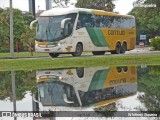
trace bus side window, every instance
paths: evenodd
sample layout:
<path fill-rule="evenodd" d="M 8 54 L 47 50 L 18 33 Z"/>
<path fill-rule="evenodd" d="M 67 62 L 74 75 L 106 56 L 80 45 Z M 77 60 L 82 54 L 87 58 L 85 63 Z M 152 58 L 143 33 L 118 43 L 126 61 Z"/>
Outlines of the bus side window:
<path fill-rule="evenodd" d="M 95 27 L 100 27 L 100 19 L 98 17 L 95 21 Z"/>
<path fill-rule="evenodd" d="M 82 22 L 83 16 L 80 12 L 77 24 L 76 29 L 78 29 L 82 28 Z"/>
<path fill-rule="evenodd" d="M 94 18 L 93 20 L 94 16 L 91 14 L 87 14 L 86 16 L 85 27 L 94 27 Z"/>
<path fill-rule="evenodd" d="M 75 13 L 71 13 L 73 14 L 69 14 L 65 17 L 67 18 L 71 18 L 71 21 L 70 22 L 74 25 L 77 14 Z"/>
<path fill-rule="evenodd" d="M 91 14 L 84 14 L 80 13 L 79 16 L 76 29 L 78 29 L 84 27 L 94 27 L 94 16 Z"/>

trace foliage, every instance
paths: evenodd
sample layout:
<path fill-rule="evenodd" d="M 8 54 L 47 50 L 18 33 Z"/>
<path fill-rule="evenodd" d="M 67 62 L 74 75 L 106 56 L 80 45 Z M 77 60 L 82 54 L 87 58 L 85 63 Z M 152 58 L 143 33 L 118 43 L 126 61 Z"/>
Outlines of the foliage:
<path fill-rule="evenodd" d="M 143 103 L 144 103 L 144 104 L 148 111 L 159 111 L 160 109 L 160 102 L 159 104 L 160 98 L 160 94 L 159 90 L 160 86 L 160 71 L 156 71 L 159 70 L 159 66 L 150 66 L 148 71 L 139 78 L 138 87 L 138 91 L 143 92 L 145 93 L 143 95 L 139 95 L 138 99 Z M 152 72 L 155 71 L 157 72 Z"/>
<path fill-rule="evenodd" d="M 146 34 L 148 39 L 149 41 L 149 39 L 154 37 L 158 35 L 160 35 L 160 23 L 159 25 L 160 17 L 160 13 L 159 15 L 160 9 L 157 7 L 153 7 L 155 8 L 149 7 L 145 7 L 147 8 L 141 7 L 135 7 L 135 9 L 134 7 L 130 13 L 129 11 L 129 14 L 135 16 L 136 20 L 137 30 L 137 38 L 139 41 L 139 35 L 142 34 Z M 157 4 L 155 5 L 159 6 L 159 3 L 157 3 L 157 0 L 145 0 L 144 4 Z M 141 0 L 137 0 L 139 1 Z M 141 3 L 140 1 L 139 3 Z"/>
<path fill-rule="evenodd" d="M 1 90 L 0 95 L 0 100 L 4 100 L 6 97 L 7 96 L 11 96 L 12 95 L 11 90 L 11 80 L 10 82 L 11 77 L 10 72 L 0 72 L 0 79 L 1 77 L 0 82 L 0 92 Z"/>
<path fill-rule="evenodd" d="M 16 99 L 18 100 L 22 100 L 24 97 L 26 93 L 26 91 L 31 91 L 34 86 L 36 86 L 36 81 L 35 83 L 36 76 L 36 72 L 34 71 L 19 71 L 15 72 L 15 78 L 16 94 Z M 5 72 L 0 72 L 0 92 L 1 90 L 0 95 L 0 100 L 5 100 L 3 99 L 9 98 L 12 102 L 12 89 L 11 72 L 9 71 Z"/>
<path fill-rule="evenodd" d="M 115 9 L 115 4 L 112 2 L 115 0 L 78 0 L 77 4 L 76 2 L 76 7 L 87 8 L 91 9 L 95 9 L 109 11 L 113 11 L 114 7 Z"/>
<path fill-rule="evenodd" d="M 25 33 L 23 33 L 21 37 L 23 39 L 21 39 L 23 43 L 24 49 L 29 51 L 31 55 L 32 56 L 33 56 L 34 46 L 35 41 L 36 37 L 35 36 L 35 31 L 34 33 L 35 29 L 30 30 L 29 28 Z"/>
<path fill-rule="evenodd" d="M 70 1 L 71 0 L 52 0 L 54 4 L 55 3 L 58 7 L 67 7 L 67 6 Z"/>
<path fill-rule="evenodd" d="M 0 50 L 5 51 L 5 48 L 8 49 L 9 47 L 9 33 L 10 35 L 9 30 L 9 15 L 6 14 L 8 13 L 4 10 L 3 9 L 0 13 Z M 9 50 L 6 50 L 7 51 Z"/>
<path fill-rule="evenodd" d="M 159 74 L 160 76 L 160 66 L 152 66 L 150 69 L 149 74 Z"/>
<path fill-rule="evenodd" d="M 156 37 L 151 39 L 151 46 L 154 47 L 155 50 L 160 50 L 160 36 L 158 36 Z"/>
<path fill-rule="evenodd" d="M 159 93 L 160 83 L 160 75 L 156 74 L 157 75 L 153 74 L 148 74 L 148 75 L 141 77 L 141 78 L 140 82 L 143 87 L 143 89 L 146 88 L 145 90 L 146 92 L 150 92 L 150 93 L 160 97 L 160 91 Z"/>
<path fill-rule="evenodd" d="M 34 18 L 31 14 L 27 13 L 23 13 L 23 12 L 17 9 L 13 9 L 13 21 L 14 25 L 13 26 L 14 30 L 13 28 L 14 40 L 14 48 L 18 48 L 19 46 L 19 50 L 22 51 L 23 51 L 24 46 L 22 44 L 21 37 L 22 33 L 25 33 L 29 28 L 29 24 Z M 9 13 L 9 8 L 4 10 L 2 9 L 0 9 L 0 47 L 1 45 L 0 50 L 0 52 L 8 52 L 10 40 L 10 22 L 9 24 L 10 20 Z"/>
<path fill-rule="evenodd" d="M 32 13 L 26 12 L 21 15 L 23 15 L 23 19 L 26 21 L 27 25 L 31 25 L 30 24 L 34 19 L 34 15 L 33 17 Z"/>
<path fill-rule="evenodd" d="M 160 102 L 160 97 L 158 97 L 150 93 L 145 93 L 145 95 L 139 95 L 138 98 L 143 104 L 144 102 L 144 104 L 147 109 L 147 111 L 160 111 L 160 104 L 159 100 Z"/>

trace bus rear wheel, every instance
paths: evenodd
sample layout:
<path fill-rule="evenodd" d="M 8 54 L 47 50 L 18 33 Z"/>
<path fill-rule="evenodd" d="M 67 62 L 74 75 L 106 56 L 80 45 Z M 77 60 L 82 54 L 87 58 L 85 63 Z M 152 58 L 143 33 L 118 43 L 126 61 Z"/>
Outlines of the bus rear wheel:
<path fill-rule="evenodd" d="M 93 55 L 104 55 L 105 53 L 105 51 L 93 51 L 93 53 L 92 51 Z"/>
<path fill-rule="evenodd" d="M 83 48 L 82 44 L 78 43 L 76 46 L 76 48 L 75 52 L 71 53 L 73 54 L 71 55 L 76 57 L 77 56 L 81 56 L 82 52 L 83 52 Z"/>
<path fill-rule="evenodd" d="M 127 52 L 127 45 L 124 41 L 121 48 L 121 53 L 125 53 L 126 50 Z"/>
<path fill-rule="evenodd" d="M 121 45 L 119 42 L 116 44 L 116 48 L 115 51 L 111 51 L 111 54 L 120 54 L 121 52 L 121 48 L 122 50 Z"/>
<path fill-rule="evenodd" d="M 57 53 L 49 53 L 49 55 L 53 58 L 58 57 L 60 55 Z"/>

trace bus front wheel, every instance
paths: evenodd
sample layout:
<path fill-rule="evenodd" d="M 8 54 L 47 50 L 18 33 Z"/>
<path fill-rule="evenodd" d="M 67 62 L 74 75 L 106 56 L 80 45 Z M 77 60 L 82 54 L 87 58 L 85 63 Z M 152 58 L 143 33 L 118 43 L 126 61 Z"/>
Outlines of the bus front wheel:
<path fill-rule="evenodd" d="M 49 53 L 49 55 L 53 58 L 58 57 L 60 55 L 57 53 Z"/>
<path fill-rule="evenodd" d="M 105 53 L 105 51 L 93 51 L 93 53 L 92 51 L 93 55 L 104 55 Z"/>
<path fill-rule="evenodd" d="M 78 43 L 76 47 L 75 53 L 74 51 L 72 54 L 72 56 L 81 56 L 81 55 L 83 51 L 83 47 L 81 43 Z"/>
<path fill-rule="evenodd" d="M 76 68 L 77 75 L 79 78 L 83 78 L 84 74 L 84 68 Z"/>

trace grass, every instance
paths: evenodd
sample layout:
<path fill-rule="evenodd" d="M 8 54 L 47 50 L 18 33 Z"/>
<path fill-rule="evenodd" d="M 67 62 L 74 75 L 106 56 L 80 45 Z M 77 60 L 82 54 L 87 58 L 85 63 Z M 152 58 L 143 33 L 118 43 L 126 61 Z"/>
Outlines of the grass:
<path fill-rule="evenodd" d="M 38 59 L 0 59 L 0 71 L 21 70 L 33 70 L 42 69 L 61 68 L 80 67 L 100 66 L 130 66 L 135 65 L 133 66 L 142 65 L 160 65 L 160 55 L 136 55 L 114 56 L 106 55 L 104 56 L 95 56 L 77 57 L 68 57 L 58 58 L 50 59 L 52 58 L 46 59 L 42 58 Z"/>
<path fill-rule="evenodd" d="M 14 55 L 15 58 L 27 57 L 33 57 L 44 56 L 48 56 L 48 54 L 46 53 L 35 53 L 34 51 L 33 56 L 31 56 L 30 52 L 18 52 L 20 53 L 15 52 Z M 7 59 L 10 58 L 10 53 L 0 53 L 0 59 L 5 58 Z"/>
<path fill-rule="evenodd" d="M 30 57 L 37 57 L 46 56 L 46 57 L 50 55 L 47 53 L 38 53 L 34 52 L 33 55 L 34 56 L 30 56 L 32 55 L 28 52 L 18 52 L 20 53 L 15 52 L 14 54 L 14 58 L 21 58 Z M 10 57 L 10 53 L 0 53 L 0 59 L 9 59 Z M 83 55 L 89 55 L 92 53 L 90 52 L 83 52 Z M 61 56 L 66 56 L 66 54 L 61 54 Z M 71 56 L 71 54 L 67 54 L 67 56 Z"/>

